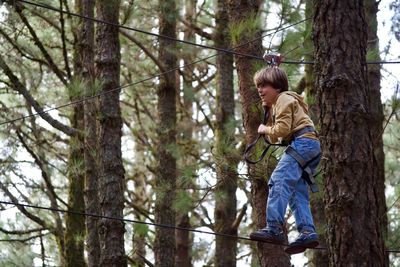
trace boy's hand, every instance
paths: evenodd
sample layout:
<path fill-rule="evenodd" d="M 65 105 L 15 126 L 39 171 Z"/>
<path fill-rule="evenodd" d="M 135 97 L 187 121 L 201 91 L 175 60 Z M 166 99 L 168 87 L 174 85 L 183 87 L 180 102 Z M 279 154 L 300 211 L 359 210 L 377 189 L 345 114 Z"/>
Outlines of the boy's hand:
<path fill-rule="evenodd" d="M 258 128 L 258 133 L 261 134 L 266 134 L 267 126 L 263 125 L 265 124 L 260 124 Z"/>

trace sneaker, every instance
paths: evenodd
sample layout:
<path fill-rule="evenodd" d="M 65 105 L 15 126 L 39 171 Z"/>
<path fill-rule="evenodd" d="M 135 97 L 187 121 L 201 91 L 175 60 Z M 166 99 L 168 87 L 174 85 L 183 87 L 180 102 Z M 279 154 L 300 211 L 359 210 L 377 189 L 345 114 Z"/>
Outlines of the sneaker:
<path fill-rule="evenodd" d="M 284 236 L 282 231 L 278 230 L 273 230 L 268 228 L 264 228 L 250 234 L 250 239 L 263 242 L 267 242 L 277 244 L 283 244 L 284 240 Z"/>
<path fill-rule="evenodd" d="M 304 252 L 307 248 L 314 248 L 318 246 L 319 244 L 318 239 L 318 235 L 314 232 L 308 231 L 304 231 L 299 234 L 299 235 L 295 241 L 289 244 L 289 245 L 285 250 L 286 253 L 291 254 L 296 254 Z"/>

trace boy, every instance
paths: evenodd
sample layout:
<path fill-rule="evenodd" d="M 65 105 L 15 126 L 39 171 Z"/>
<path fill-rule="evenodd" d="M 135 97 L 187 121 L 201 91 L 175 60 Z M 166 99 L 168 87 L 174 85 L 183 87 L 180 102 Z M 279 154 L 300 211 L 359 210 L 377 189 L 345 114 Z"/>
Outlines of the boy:
<path fill-rule="evenodd" d="M 314 171 L 320 160 L 320 144 L 314 129 L 314 125 L 308 114 L 308 106 L 298 94 L 288 91 L 288 79 L 286 73 L 277 67 L 263 69 L 255 74 L 254 81 L 263 105 L 270 109 L 270 114 L 267 125 L 260 124 L 257 133 L 266 135 L 273 144 L 279 141 L 288 141 L 290 145 L 304 160 L 309 163 L 309 167 Z M 283 228 L 285 212 L 288 204 L 293 212 L 297 228 L 300 233 L 298 237 L 285 251 L 290 254 L 302 253 L 307 248 L 313 248 L 319 245 L 309 205 L 308 184 L 302 177 L 303 169 L 293 156 L 285 152 L 269 179 L 269 194 L 267 204 L 267 223 L 266 227 L 250 234 L 250 238 L 259 241 L 264 241 L 283 245 L 284 239 Z"/>

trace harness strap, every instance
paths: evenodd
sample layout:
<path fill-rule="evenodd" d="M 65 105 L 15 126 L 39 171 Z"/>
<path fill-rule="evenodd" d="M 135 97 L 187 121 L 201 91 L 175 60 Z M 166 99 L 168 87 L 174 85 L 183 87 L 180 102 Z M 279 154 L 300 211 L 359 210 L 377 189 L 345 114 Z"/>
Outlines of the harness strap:
<path fill-rule="evenodd" d="M 264 158 L 268 151 L 271 146 L 287 146 L 287 144 L 271 144 L 268 139 L 264 134 L 259 134 L 256 140 L 247 146 L 245 150 L 244 157 L 247 163 L 251 164 L 255 164 L 259 162 Z M 250 153 L 253 148 L 261 138 L 265 140 L 264 141 L 267 145 L 264 149 L 260 156 L 257 160 L 254 161 L 250 159 Z M 269 108 L 265 107 L 264 110 L 263 124 L 266 125 L 268 120 L 269 112 Z"/>
<path fill-rule="evenodd" d="M 307 126 L 299 130 L 292 134 L 292 139 L 298 138 L 299 137 L 307 133 L 311 133 L 309 132 L 315 133 L 318 137 L 318 134 L 314 127 L 312 126 Z"/>
<path fill-rule="evenodd" d="M 299 164 L 303 171 L 302 176 L 302 177 L 307 183 L 310 187 L 311 191 L 314 193 L 319 191 L 315 180 L 314 175 L 309 165 L 311 163 L 320 157 L 320 153 L 316 156 L 311 159 L 311 160 L 307 161 L 291 146 L 289 145 L 285 150 L 285 152 L 296 160 Z"/>
<path fill-rule="evenodd" d="M 247 163 L 251 164 L 255 164 L 259 162 L 264 158 L 268 151 L 271 145 L 272 144 L 267 143 L 267 141 L 266 140 L 267 145 L 264 149 L 260 156 L 257 160 L 253 161 L 250 159 L 249 154 L 252 149 L 257 143 L 261 137 L 263 137 L 264 136 L 260 134 L 255 141 L 248 145 L 245 150 L 244 157 Z"/>

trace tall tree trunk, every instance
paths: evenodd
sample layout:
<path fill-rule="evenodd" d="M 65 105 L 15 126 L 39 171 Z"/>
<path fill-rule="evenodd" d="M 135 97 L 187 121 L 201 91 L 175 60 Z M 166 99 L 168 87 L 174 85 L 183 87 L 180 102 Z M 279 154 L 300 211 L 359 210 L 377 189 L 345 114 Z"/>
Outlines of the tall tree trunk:
<path fill-rule="evenodd" d="M 100 209 L 98 193 L 98 162 L 99 158 L 97 136 L 96 106 L 97 98 L 84 102 L 84 149 L 85 191 L 84 197 L 85 201 L 85 212 L 93 214 L 98 213 Z M 94 83 L 94 23 L 90 20 L 82 19 L 79 23 L 77 30 L 75 51 L 77 59 L 74 69 L 79 81 L 85 86 L 85 98 L 95 94 Z M 100 260 L 100 245 L 98 233 L 98 218 L 90 217 L 86 217 L 86 244 L 88 267 L 94 267 L 99 266 Z M 94 17 L 94 0 L 80 0 L 76 2 L 76 8 L 79 14 L 89 17 Z"/>
<path fill-rule="evenodd" d="M 146 256 L 146 235 L 144 232 L 143 228 L 139 228 L 134 231 L 132 238 L 133 248 L 133 255 L 132 257 L 134 261 L 134 266 L 139 267 L 145 267 L 145 263 L 144 259 Z M 134 176 L 135 197 L 135 205 L 146 210 L 146 203 L 149 202 L 146 191 L 146 177 L 141 172 Z M 139 221 L 144 221 L 147 219 L 139 212 L 134 212 L 135 218 Z M 141 147 L 139 149 L 136 145 L 137 150 L 136 151 L 139 158 L 145 158 L 144 151 Z"/>
<path fill-rule="evenodd" d="M 383 149 L 383 126 L 384 116 L 380 90 L 381 89 L 380 82 L 380 64 L 368 65 L 369 96 L 371 119 L 371 123 L 370 123 L 375 160 L 374 171 L 377 171 L 377 177 L 374 181 L 377 194 L 379 219 L 379 223 L 382 228 L 382 232 L 385 238 L 387 238 L 388 224 L 387 212 L 385 193 L 385 172 L 384 168 L 385 162 L 385 157 Z M 367 56 L 367 60 L 374 61 L 380 61 L 379 50 L 379 40 L 377 34 L 377 29 L 378 25 L 377 18 L 378 6 L 380 1 L 372 0 L 367 0 L 365 3 L 365 8 L 366 20 L 368 24 L 368 35 Z"/>
<path fill-rule="evenodd" d="M 135 144 L 135 159 L 137 159 L 134 164 L 135 164 L 134 171 L 132 175 L 132 179 L 134 183 L 134 187 L 135 191 L 134 196 L 134 203 L 135 207 L 132 207 L 134 211 L 134 216 L 136 220 L 141 221 L 145 221 L 146 217 L 142 213 L 137 210 L 139 209 L 148 210 L 149 201 L 148 196 L 146 189 L 146 177 L 144 167 L 142 163 L 147 157 L 145 153 L 147 148 L 139 142 Z M 146 239 L 147 229 L 142 227 L 134 227 L 132 239 L 133 246 L 132 259 L 134 263 L 133 265 L 137 267 L 145 267 L 146 245 Z"/>
<path fill-rule="evenodd" d="M 234 56 L 239 80 L 239 88 L 242 105 L 244 127 L 246 131 L 245 141 L 248 144 L 254 140 L 257 136 L 257 130 L 260 123 L 262 110 L 257 91 L 253 82 L 253 76 L 256 71 L 263 66 L 260 62 L 256 62 L 245 57 L 239 56 Z M 245 23 L 254 27 L 247 27 L 241 32 L 235 32 L 235 36 L 239 36 L 238 40 L 233 40 L 234 45 L 247 42 L 261 36 L 261 32 L 258 25 L 255 21 L 258 17 L 261 1 L 252 1 L 230 0 L 228 3 L 231 28 L 233 31 L 237 31 L 241 28 L 237 26 Z M 248 165 L 251 182 L 252 205 L 254 218 L 256 228 L 264 228 L 266 225 L 266 202 L 268 195 L 268 189 L 266 175 L 271 172 L 266 170 L 265 166 L 257 165 Z M 258 257 L 262 267 L 273 266 L 290 266 L 290 261 L 288 255 L 283 251 L 283 247 L 264 243 L 258 242 Z M 262 55 L 262 42 L 261 38 L 235 50 L 241 53 L 256 55 Z"/>
<path fill-rule="evenodd" d="M 100 206 L 102 215 L 122 218 L 124 206 L 124 171 L 121 152 L 122 121 L 119 100 L 120 90 L 116 90 L 100 97 L 100 131 L 99 135 L 100 143 L 101 170 L 100 189 Z M 103 24 L 98 24 L 96 34 L 96 76 L 102 83 L 102 92 L 107 92 L 116 88 L 119 86 L 120 65 L 120 46 L 118 36 L 118 29 L 114 26 Z M 107 219 L 100 219 L 99 232 L 101 249 L 100 266 L 127 266 L 124 245 L 124 222 Z M 96 4 L 97 17 L 102 20 L 118 24 L 120 0 L 113 1 L 99 0 Z"/>
<path fill-rule="evenodd" d="M 175 225 L 175 219 L 176 213 L 174 209 L 175 192 L 177 171 L 176 170 L 176 159 L 174 155 L 174 151 L 177 145 L 176 142 L 176 72 L 171 72 L 159 78 L 161 79 L 158 88 L 158 126 L 157 130 L 159 143 L 156 157 L 157 161 L 157 166 L 155 216 L 155 222 L 160 224 Z M 156 228 L 154 247 L 156 266 L 174 266 L 176 250 L 175 230 L 166 228 Z M 174 0 L 159 1 L 160 14 L 159 18 L 160 24 L 160 28 L 159 33 L 173 38 L 176 38 L 176 26 L 177 12 Z M 159 38 L 159 60 L 165 69 L 171 69 L 177 67 L 177 60 L 174 52 L 176 49 L 176 43 L 170 40 L 163 38 Z"/>
<path fill-rule="evenodd" d="M 320 193 L 310 195 L 310 205 L 317 232 L 319 237 L 320 246 L 327 247 L 326 218 L 324 210 L 322 182 L 319 176 L 317 182 L 320 188 Z M 319 128 L 318 119 L 318 106 L 315 100 L 316 98 L 316 89 L 314 85 L 314 80 L 313 65 L 305 65 L 305 89 L 307 102 L 309 106 L 310 115 L 315 124 L 317 129 Z M 329 267 L 329 259 L 327 250 L 307 250 L 306 254 L 309 259 L 309 263 L 310 267 Z M 306 35 L 304 41 L 304 50 L 308 52 L 305 56 L 305 61 L 314 61 L 313 51 L 314 49 L 313 42 L 311 37 L 313 21 L 309 20 L 306 23 Z M 314 14 L 313 4 L 313 0 L 306 0 L 306 13 L 305 17 L 310 17 Z"/>
<path fill-rule="evenodd" d="M 68 195 L 68 209 L 74 211 L 85 212 L 84 194 L 84 140 L 83 135 L 80 134 L 70 138 L 70 152 L 68 160 L 68 178 L 69 182 Z M 65 252 L 66 266 L 85 266 L 84 255 L 85 218 L 84 216 L 67 213 L 66 218 L 65 243 Z M 79 104 L 73 106 L 72 127 L 83 130 L 83 104 Z M 71 101 L 75 101 L 77 97 L 71 97 Z"/>
<path fill-rule="evenodd" d="M 237 210 L 237 203 L 236 194 L 238 177 L 237 172 L 238 161 L 235 148 L 235 124 L 234 111 L 235 105 L 233 83 L 233 55 L 220 52 L 217 57 L 217 99 L 216 103 L 217 107 L 216 122 L 216 153 L 215 157 L 217 181 L 218 186 L 215 189 L 215 231 L 218 232 L 231 235 L 237 235 L 237 226 L 233 225 L 235 221 Z M 215 267 L 229 266 L 236 266 L 237 240 L 216 235 Z M 217 9 L 216 20 L 216 30 L 214 42 L 217 47 L 222 47 L 226 48 L 230 46 L 229 22 L 227 4 L 225 0 L 219 0 Z"/>
<path fill-rule="evenodd" d="M 192 108 L 194 95 L 192 81 L 186 81 L 184 78 L 183 83 L 183 109 L 181 121 L 181 141 L 184 145 L 183 150 L 185 154 L 193 149 L 193 118 L 192 120 L 193 110 Z M 188 231 L 184 231 L 176 230 L 176 249 L 175 266 L 189 267 L 192 266 L 192 255 L 191 251 L 193 242 L 192 241 L 192 234 Z M 181 158 L 178 162 L 179 169 L 185 170 L 179 174 L 178 183 L 178 187 L 182 186 L 182 190 L 185 194 L 189 194 L 189 191 L 183 188 L 190 187 L 194 184 L 192 181 L 195 176 L 196 169 L 194 168 L 195 163 L 192 157 L 186 156 Z M 193 24 L 196 13 L 197 0 L 185 0 L 185 19 Z M 181 210 L 177 210 L 177 226 L 185 228 L 191 228 L 189 212 L 186 208 Z M 188 26 L 184 34 L 184 38 L 186 41 L 195 42 L 195 35 L 193 29 Z M 193 51 L 184 53 L 184 65 L 189 64 L 194 61 Z M 191 77 L 193 72 L 193 66 L 189 66 L 184 69 L 185 77 Z M 177 88 L 179 88 L 179 83 L 177 80 Z"/>
<path fill-rule="evenodd" d="M 372 132 L 369 125 L 371 121 L 367 75 L 366 55 L 367 43 L 367 26 L 364 16 L 363 0 L 342 1 L 328 0 L 326 1 L 316 1 L 315 7 L 314 26 L 315 66 L 318 105 L 320 110 L 321 136 L 323 155 L 322 165 L 325 175 L 325 193 L 324 200 L 328 226 L 330 266 L 388 266 L 379 217 L 380 205 L 375 181 L 377 177 L 374 167 L 373 141 Z"/>
<path fill-rule="evenodd" d="M 79 134 L 70 138 L 69 144 L 68 173 L 69 186 L 68 191 L 68 209 L 74 211 L 85 212 L 84 193 L 84 180 L 85 176 L 84 169 L 84 134 Z M 65 266 L 69 266 L 73 267 L 78 266 L 85 266 L 84 254 L 85 220 L 84 216 L 68 214 L 66 216 L 65 245 Z M 71 124 L 73 128 L 81 130 L 83 133 L 84 127 L 84 113 L 83 104 L 81 103 L 73 106 L 73 111 L 71 119 Z M 69 89 L 69 97 L 71 101 L 75 101 L 79 99 L 83 96 L 83 88 L 78 88 L 72 85 Z M 78 79 L 81 72 L 81 64 L 80 51 L 75 51 L 74 63 L 77 75 L 76 79 Z"/>

